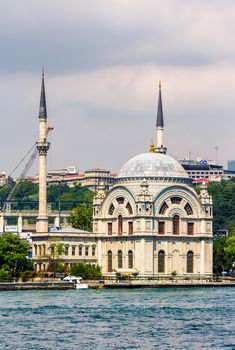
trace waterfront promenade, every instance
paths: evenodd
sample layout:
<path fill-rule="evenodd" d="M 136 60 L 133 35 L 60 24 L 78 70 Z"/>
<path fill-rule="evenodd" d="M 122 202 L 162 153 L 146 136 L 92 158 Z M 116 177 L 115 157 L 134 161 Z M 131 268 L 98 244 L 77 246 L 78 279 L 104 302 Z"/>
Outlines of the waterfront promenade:
<path fill-rule="evenodd" d="M 213 287 L 230 288 L 235 287 L 235 278 L 229 278 L 218 281 L 206 279 L 198 279 L 192 280 L 189 279 L 185 280 L 181 278 L 177 278 L 173 279 L 135 279 L 119 280 L 115 279 L 93 280 L 83 281 L 88 284 L 89 288 L 94 289 L 116 289 L 127 288 L 131 289 L 136 288 L 215 288 Z M 44 280 L 39 281 L 38 277 L 35 281 L 31 280 L 26 282 L 0 283 L 0 291 L 23 290 L 61 290 L 72 289 L 74 288 L 73 284 L 59 281 L 59 279 L 52 279 L 48 278 Z"/>

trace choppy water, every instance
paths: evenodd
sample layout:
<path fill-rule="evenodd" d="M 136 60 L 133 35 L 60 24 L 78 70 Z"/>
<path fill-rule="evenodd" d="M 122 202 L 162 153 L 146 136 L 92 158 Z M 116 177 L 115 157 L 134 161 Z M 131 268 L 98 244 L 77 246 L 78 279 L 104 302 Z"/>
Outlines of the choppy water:
<path fill-rule="evenodd" d="M 208 289 L 163 289 L 104 290 L 32 291 L 0 292 L 0 349 L 102 349 L 224 349 L 235 349 L 235 288 L 224 289 L 220 288 Z"/>

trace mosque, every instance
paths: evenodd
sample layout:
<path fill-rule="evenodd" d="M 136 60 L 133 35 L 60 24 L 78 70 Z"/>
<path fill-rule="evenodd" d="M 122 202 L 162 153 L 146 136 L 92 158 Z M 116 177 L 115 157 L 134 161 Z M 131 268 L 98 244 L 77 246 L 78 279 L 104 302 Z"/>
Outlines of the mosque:
<path fill-rule="evenodd" d="M 50 146 L 46 139 L 46 129 L 47 117 L 44 78 L 43 74 L 39 116 L 39 141 L 37 145 L 39 153 L 39 213 L 37 221 L 37 230 L 33 237 L 33 256 L 37 270 L 46 270 L 48 263 L 46 256 L 50 253 L 50 239 L 59 239 L 65 245 L 65 253 L 63 259 L 68 268 L 79 262 L 87 262 L 101 265 L 103 275 L 110 276 L 116 273 L 127 273 L 142 276 L 161 276 L 173 274 L 182 275 L 212 275 L 212 254 L 213 248 L 212 225 L 212 200 L 204 183 L 201 186 L 199 195 L 192 186 L 192 181 L 178 161 L 167 155 L 167 149 L 164 143 L 164 124 L 161 87 L 159 83 L 159 91 L 156 127 L 156 146 L 151 144 L 149 152 L 138 155 L 127 161 L 120 170 L 111 189 L 107 191 L 102 183 L 94 198 L 93 207 L 93 232 L 88 232 L 71 228 L 66 228 L 49 234 L 48 227 L 46 191 L 46 163 L 47 151 Z"/>

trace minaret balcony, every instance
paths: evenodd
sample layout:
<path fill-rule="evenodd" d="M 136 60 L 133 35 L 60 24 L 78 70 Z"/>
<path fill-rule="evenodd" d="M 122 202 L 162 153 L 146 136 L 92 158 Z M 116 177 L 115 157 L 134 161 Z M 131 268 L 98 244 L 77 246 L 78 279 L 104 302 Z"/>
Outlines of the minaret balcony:
<path fill-rule="evenodd" d="M 38 148 L 39 155 L 42 154 L 47 154 L 47 152 L 50 146 L 50 143 L 48 142 L 37 142 L 36 144 L 37 150 Z"/>

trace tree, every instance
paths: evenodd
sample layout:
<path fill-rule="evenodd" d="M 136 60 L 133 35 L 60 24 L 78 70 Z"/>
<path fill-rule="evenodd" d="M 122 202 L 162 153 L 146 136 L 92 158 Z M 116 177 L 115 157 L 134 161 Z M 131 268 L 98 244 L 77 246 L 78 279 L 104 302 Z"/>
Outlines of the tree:
<path fill-rule="evenodd" d="M 231 268 L 232 262 L 231 258 L 227 252 L 225 250 L 227 238 L 225 237 L 217 237 L 219 238 L 215 238 L 213 242 L 213 272 L 216 274 L 221 274 L 223 270 L 227 271 Z"/>
<path fill-rule="evenodd" d="M 0 239 L 0 264 L 1 274 L 4 274 L 4 271 L 8 273 L 12 277 L 19 277 L 20 273 L 24 271 L 33 270 L 33 265 L 32 261 L 27 258 L 28 252 L 30 247 L 28 242 L 23 241 L 17 236 L 11 233 L 5 233 Z"/>
<path fill-rule="evenodd" d="M 208 185 L 208 192 L 212 195 L 213 201 L 213 225 L 214 231 L 221 230 L 225 229 L 231 231 L 234 226 L 235 228 L 235 220 L 234 216 L 235 210 L 235 179 L 229 180 L 224 180 L 220 182 L 213 182 Z"/>
<path fill-rule="evenodd" d="M 220 274 L 223 270 L 227 271 L 227 272 L 233 268 L 233 266 L 235 259 L 235 228 L 233 228 L 231 233 L 230 233 L 228 237 L 219 237 L 214 239 L 213 246 L 213 265 L 214 273 L 218 273 Z"/>
<path fill-rule="evenodd" d="M 99 265 L 95 265 L 82 263 L 78 263 L 78 264 L 73 265 L 70 272 L 71 272 L 72 275 L 83 277 L 81 278 L 85 279 L 100 278 L 102 275 L 101 268 Z"/>
<path fill-rule="evenodd" d="M 53 272 L 63 272 L 64 270 L 64 264 L 62 258 L 65 252 L 64 244 L 57 239 L 55 238 L 51 238 L 49 242 L 49 246 L 48 248 L 49 252 L 50 253 L 45 256 L 49 261 L 48 267 L 48 271 Z"/>
<path fill-rule="evenodd" d="M 92 206 L 89 207 L 83 203 L 76 208 L 72 210 L 70 220 L 72 227 L 83 230 L 88 231 L 92 231 Z"/>
<path fill-rule="evenodd" d="M 48 202 L 52 204 L 52 210 L 58 209 L 58 202 L 60 201 L 62 210 L 70 210 L 75 207 L 80 203 L 92 203 L 93 199 L 94 193 L 88 189 L 79 185 L 75 185 L 74 187 L 70 187 L 66 184 L 62 183 L 63 184 L 56 184 L 48 186 L 47 195 Z M 35 184 L 30 181 L 26 180 L 20 182 L 18 186 L 17 191 L 15 195 L 12 199 L 17 201 L 21 203 L 20 209 L 34 209 L 37 207 L 38 197 L 38 184 Z M 0 201 L 6 200 L 8 195 L 12 189 L 13 185 L 5 185 L 0 187 Z M 11 205 L 16 209 L 20 207 L 15 203 Z"/>
<path fill-rule="evenodd" d="M 225 254 L 226 252 L 230 257 L 232 261 L 232 264 L 235 260 L 235 226 L 232 230 L 231 234 L 228 237 L 226 241 L 226 244 L 224 250 L 225 250 Z"/>

